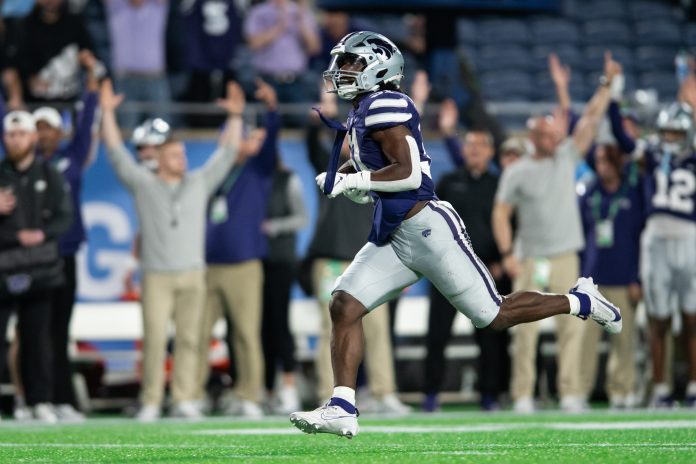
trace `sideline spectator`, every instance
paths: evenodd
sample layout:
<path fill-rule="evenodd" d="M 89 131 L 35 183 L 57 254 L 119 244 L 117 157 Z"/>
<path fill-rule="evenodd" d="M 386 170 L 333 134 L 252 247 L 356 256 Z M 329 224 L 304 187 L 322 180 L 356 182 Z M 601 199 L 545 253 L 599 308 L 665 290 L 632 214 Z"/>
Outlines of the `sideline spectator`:
<path fill-rule="evenodd" d="M 63 133 L 62 121 L 59 112 L 50 107 L 39 108 L 34 113 L 38 134 L 37 152 L 60 171 L 70 186 L 70 190 L 74 214 L 72 224 L 66 233 L 59 238 L 60 252 L 64 262 L 65 284 L 57 289 L 54 296 L 51 317 L 51 330 L 53 359 L 53 401 L 56 406 L 56 413 L 61 420 L 78 421 L 84 420 L 84 416 L 76 410 L 77 404 L 72 382 L 72 369 L 68 354 L 70 322 L 76 298 L 77 278 L 76 255 L 86 236 L 81 209 L 82 180 L 95 146 L 94 141 L 93 127 L 98 104 L 98 90 L 99 82 L 97 76 L 98 63 L 92 54 L 87 50 L 80 52 L 80 61 L 87 72 L 87 87 L 82 98 L 82 108 L 77 116 L 72 138 L 68 145 L 61 147 L 60 143 Z"/>
<path fill-rule="evenodd" d="M 15 108 L 21 106 L 24 100 L 31 102 L 38 101 L 71 102 L 78 97 L 80 89 L 80 52 L 86 50 L 92 52 L 93 46 L 82 17 L 68 13 L 66 5 L 63 0 L 37 0 L 35 7 L 17 29 L 17 46 L 10 54 L 8 60 L 9 70 L 4 76 L 8 94 L 8 107 Z M 99 62 L 95 71 L 101 77 L 105 71 Z"/>
<path fill-rule="evenodd" d="M 126 96 L 126 105 L 131 102 L 156 104 L 158 108 L 171 102 L 171 95 L 166 70 L 165 28 L 169 5 L 168 0 L 105 0 L 112 48 L 112 68 L 117 88 Z M 133 129 L 144 117 L 155 117 L 154 111 L 143 111 L 127 108 L 121 108 L 125 110 L 120 116 L 122 128 Z M 156 112 L 165 119 L 169 119 L 166 113 L 159 108 Z"/>
<path fill-rule="evenodd" d="M 491 216 L 499 178 L 498 173 L 490 169 L 495 152 L 492 135 L 484 130 L 471 129 L 466 133 L 462 147 L 456 135 L 458 112 L 456 104 L 453 100 L 447 100 L 441 105 L 439 120 L 440 129 L 451 157 L 459 167 L 441 178 L 436 187 L 436 194 L 441 200 L 449 202 L 465 223 L 475 253 L 488 268 L 501 294 L 510 294 L 511 285 L 501 266 L 501 259 L 493 237 Z M 424 376 L 424 388 L 425 398 L 423 409 L 430 412 L 439 408 L 437 396 L 441 389 L 445 371 L 445 361 L 444 350 L 450 339 L 452 327 L 457 311 L 437 289 L 431 285 L 430 298 L 431 302 L 426 340 L 426 353 Z M 507 331 L 493 332 L 475 328 L 475 337 L 480 353 L 478 360 L 478 388 L 480 392 L 480 405 L 483 410 L 499 409 L 498 396 L 508 390 L 510 361 L 508 353 L 509 335 Z"/>
<path fill-rule="evenodd" d="M 273 410 L 278 413 L 287 414 L 299 410 L 301 406 L 295 379 L 295 349 L 294 340 L 289 327 L 289 312 L 291 288 L 295 280 L 297 267 L 296 244 L 296 233 L 308 224 L 308 214 L 305 208 L 303 191 L 299 177 L 278 161 L 273 177 L 269 201 L 267 218 L 262 224 L 262 230 L 268 238 L 268 253 L 263 262 L 264 285 L 263 290 L 263 309 L 262 330 L 265 372 L 265 384 L 269 399 L 273 397 Z M 274 390 L 278 362 L 282 368 L 282 385 Z M 272 397 L 275 390 L 276 396 Z"/>
<path fill-rule="evenodd" d="M 243 93 L 237 84 L 229 83 L 227 98 L 216 102 L 229 114 L 226 127 L 219 141 L 219 147 L 205 165 L 199 170 L 188 172 L 184 144 L 171 138 L 159 147 L 158 171 L 154 174 L 147 166 L 139 165 L 125 149 L 117 123 L 115 111 L 123 99 L 123 95 L 114 95 L 111 82 L 107 80 L 101 85 L 101 105 L 103 112 L 103 135 L 111 164 L 120 179 L 134 195 L 141 232 L 141 250 L 143 274 L 143 376 L 141 392 L 142 406 L 137 418 L 142 421 L 153 421 L 159 418 L 164 386 L 164 364 L 166 351 L 168 322 L 173 318 L 176 327 L 172 392 L 174 406 L 173 415 L 188 418 L 198 418 L 202 415 L 195 401 L 197 382 L 196 377 L 201 326 L 205 296 L 204 251 L 205 214 L 207 201 L 218 186 L 237 155 L 241 132 L 241 117 L 245 105 Z"/>
<path fill-rule="evenodd" d="M 322 194 L 319 198 L 318 214 L 314 234 L 306 254 L 312 261 L 312 287 L 320 307 L 321 323 L 315 365 L 317 376 L 317 402 L 323 404 L 331 397 L 334 385 L 330 349 L 331 327 L 329 304 L 336 279 L 343 273 L 362 246 L 371 229 L 373 208 L 355 203 L 347 198 L 341 197 L 330 199 Z M 396 394 L 397 390 L 389 325 L 389 312 L 385 303 L 363 319 L 363 328 L 366 346 L 365 360 L 368 388 L 372 397 L 370 408 L 372 412 L 403 414 L 410 412 L 410 408 L 402 403 Z M 325 171 L 331 157 L 330 149 L 321 143 L 322 123 L 313 116 L 307 131 L 307 144 L 310 161 L 317 174 Z M 322 91 L 322 113 L 331 118 L 337 114 L 336 96 Z M 341 153 L 343 161 L 349 158 L 348 142 L 344 141 Z"/>
<path fill-rule="evenodd" d="M 23 341 L 20 359 L 20 368 L 26 403 L 32 410 L 34 418 L 47 423 L 56 423 L 57 417 L 51 404 L 53 392 L 51 338 L 50 330 L 52 301 L 56 290 L 65 280 L 58 247 L 58 237 L 69 228 L 72 218 L 72 208 L 67 185 L 61 175 L 36 153 L 38 136 L 33 115 L 23 111 L 14 111 L 3 117 L 3 133 L 6 156 L 0 163 L 0 281 L 0 333 L 5 334 L 9 317 L 15 310 L 18 317 L 18 336 Z M 7 355 L 5 342 L 0 344 L 0 372 L 4 371 Z"/>
<path fill-rule="evenodd" d="M 227 409 L 227 413 L 249 417 L 260 417 L 263 413 L 260 404 L 264 375 L 263 354 L 261 342 L 263 282 L 263 268 L 261 260 L 268 254 L 267 240 L 262 231 L 271 190 L 271 183 L 277 162 L 280 119 L 277 109 L 277 96 L 272 86 L 258 79 L 255 97 L 265 103 L 267 109 L 265 126 L 252 131 L 241 143 L 236 163 L 222 174 L 227 176 L 210 201 L 206 240 L 207 278 L 207 300 L 201 334 L 202 343 L 199 350 L 198 393 L 199 400 L 204 400 L 209 368 L 207 362 L 213 325 L 226 312 L 232 324 L 233 351 L 236 362 L 237 381 L 234 387 L 233 399 Z"/>
<path fill-rule="evenodd" d="M 574 182 L 576 165 L 591 146 L 611 97 L 609 87 L 611 80 L 621 72 L 621 67 L 607 51 L 604 66 L 604 78 L 571 135 L 567 136 L 567 112 L 557 111 L 554 117 L 538 117 L 530 120 L 530 137 L 535 149 L 534 154 L 515 163 L 501 177 L 493 213 L 493 230 L 505 271 L 514 279 L 514 289 L 529 288 L 544 292 L 565 292 L 578 277 L 579 269 L 577 251 L 583 248 L 582 228 Z M 580 371 L 584 325 L 571 318 L 560 316 L 555 318 L 558 344 L 558 384 L 562 410 L 570 412 L 580 411 L 585 408 Z M 534 411 L 533 399 L 535 379 L 534 370 L 539 322 L 519 325 L 512 330 L 512 370 L 511 391 L 515 411 L 527 413 Z M 515 211 L 517 220 L 516 246 L 513 246 L 511 219 Z"/>
<path fill-rule="evenodd" d="M 156 174 L 158 167 L 158 148 L 171 138 L 171 130 L 169 124 L 161 118 L 146 119 L 140 126 L 136 127 L 131 136 L 131 142 L 136 150 L 137 161 Z M 138 272 L 139 262 L 141 252 L 140 247 L 140 233 L 136 232 L 132 245 L 132 259 L 130 262 L 129 270 L 124 279 L 124 292 L 121 297 L 122 300 L 131 301 L 139 301 L 141 296 L 141 288 L 136 282 L 136 273 Z"/>
<path fill-rule="evenodd" d="M 644 165 L 644 201 L 646 208 L 646 225 L 641 238 L 640 272 L 649 324 L 653 390 L 649 406 L 659 408 L 673 407 L 674 399 L 667 372 L 666 345 L 675 306 L 681 313 L 689 371 L 685 397 L 687 406 L 696 407 L 696 252 L 696 228 L 694 213 L 694 196 L 696 154 L 693 147 L 696 103 L 696 77 L 692 74 L 685 79 L 680 90 L 680 100 L 661 110 L 656 122 L 658 134 L 654 139 L 633 139 L 618 122 L 615 113 L 612 119 L 612 130 L 623 152 L 631 154 Z"/>
<path fill-rule="evenodd" d="M 250 9 L 244 25 L 244 32 L 249 48 L 253 51 L 252 66 L 258 75 L 273 86 L 278 94 L 278 100 L 283 103 L 307 102 L 313 100 L 315 93 L 315 78 L 307 74 L 309 58 L 319 53 L 321 48 L 317 25 L 307 0 L 292 1 L 288 0 L 265 0 Z"/>
<path fill-rule="evenodd" d="M 189 80 L 185 100 L 192 102 L 205 102 L 219 97 L 222 93 L 226 82 L 238 77 L 231 66 L 241 39 L 241 20 L 234 0 L 192 0 L 182 2 L 179 14 L 183 20 L 186 33 L 185 50 Z M 217 124 L 218 119 L 203 115 L 190 115 L 188 122 L 195 127 Z"/>
<path fill-rule="evenodd" d="M 623 324 L 622 333 L 610 335 L 611 345 L 607 366 L 606 391 L 609 397 L 610 407 L 614 409 L 633 408 L 638 404 L 635 390 L 636 372 L 635 357 L 637 329 L 635 323 L 636 306 L 641 298 L 638 263 L 641 233 L 644 225 L 643 196 L 637 164 L 632 162 L 624 166 L 623 155 L 615 145 L 598 145 L 595 150 L 594 169 L 598 178 L 579 199 L 586 244 L 582 257 L 582 275 L 592 275 L 601 292 L 620 308 Z M 586 347 L 581 366 L 582 380 L 586 397 L 592 392 L 596 378 L 598 354 L 590 355 L 599 344 L 601 333 L 588 326 L 585 332 L 584 346 Z"/>

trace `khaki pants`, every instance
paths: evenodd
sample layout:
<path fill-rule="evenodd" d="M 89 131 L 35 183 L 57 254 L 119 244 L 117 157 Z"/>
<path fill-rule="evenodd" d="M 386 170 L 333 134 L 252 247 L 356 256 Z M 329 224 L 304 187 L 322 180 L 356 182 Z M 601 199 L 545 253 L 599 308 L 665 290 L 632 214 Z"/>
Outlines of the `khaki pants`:
<path fill-rule="evenodd" d="M 233 346 L 238 378 L 234 389 L 237 396 L 243 399 L 259 403 L 261 397 L 264 371 L 261 337 L 263 271 L 261 260 L 250 260 L 239 264 L 223 265 L 209 265 L 207 275 L 207 302 L 202 327 L 199 355 L 199 368 L 197 378 L 199 382 L 198 397 L 203 399 L 209 371 L 208 364 L 209 349 L 213 326 L 225 312 L 231 320 L 233 333 Z"/>
<path fill-rule="evenodd" d="M 560 397 L 583 394 L 580 376 L 580 363 L 584 330 L 588 324 L 574 316 L 566 315 L 554 316 L 558 351 L 558 388 Z M 535 367 L 537 343 L 539 332 L 539 322 L 531 322 L 512 327 L 511 378 L 511 395 L 514 400 L 533 396 L 536 377 Z M 548 258 L 550 269 L 547 288 L 540 288 L 534 277 L 536 269 L 536 259 L 530 258 L 523 261 L 521 275 L 514 281 L 514 290 L 544 291 L 566 295 L 578 278 L 579 262 L 576 253 L 567 253 Z"/>
<path fill-rule="evenodd" d="M 630 301 L 628 293 L 628 287 L 618 287 L 600 286 L 600 290 L 605 297 L 620 308 L 623 322 L 623 328 L 620 334 L 611 335 L 611 345 L 607 367 L 607 374 L 606 391 L 610 398 L 624 397 L 634 393 L 636 377 L 635 354 L 636 342 L 635 307 Z M 588 323 L 585 332 L 583 344 L 586 348 L 586 353 L 581 362 L 581 375 L 583 383 L 583 394 L 589 397 L 595 384 L 597 372 L 598 355 L 594 352 L 592 347 L 597 347 L 604 332 L 597 323 Z"/>
<path fill-rule="evenodd" d="M 371 394 L 376 398 L 381 398 L 385 395 L 396 392 L 395 379 L 389 322 L 389 307 L 385 304 L 376 308 L 363 318 L 363 326 L 365 342 L 365 360 L 368 384 Z M 351 263 L 344 261 L 317 259 L 313 265 L 313 282 L 321 314 L 321 328 L 317 350 L 316 367 L 318 380 L 317 393 L 320 401 L 328 400 L 332 395 L 334 384 L 330 347 L 331 331 L 331 323 L 329 305 L 333 288 L 336 280 Z"/>
<path fill-rule="evenodd" d="M 175 327 L 173 378 L 170 384 L 174 403 L 196 399 L 197 379 L 190 374 L 197 371 L 200 331 L 205 301 L 205 293 L 204 270 L 183 272 L 145 272 L 143 278 L 142 312 L 143 316 L 143 375 L 141 391 L 141 401 L 143 405 L 160 405 L 163 397 L 164 381 L 164 369 L 169 323 L 173 316 Z"/>

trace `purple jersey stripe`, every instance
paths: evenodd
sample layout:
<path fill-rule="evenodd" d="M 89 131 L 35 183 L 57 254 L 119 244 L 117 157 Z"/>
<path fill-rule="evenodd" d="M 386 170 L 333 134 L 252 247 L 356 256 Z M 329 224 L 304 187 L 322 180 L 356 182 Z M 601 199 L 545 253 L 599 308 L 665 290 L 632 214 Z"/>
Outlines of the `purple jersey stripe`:
<path fill-rule="evenodd" d="M 444 218 L 450 229 L 456 242 L 472 263 L 483 280 L 491 298 L 495 301 L 497 305 L 502 304 L 502 300 L 494 287 L 493 288 L 486 277 L 486 273 L 480 267 L 479 262 L 474 253 L 469 250 L 465 245 L 460 234 L 457 230 L 457 228 L 452 220 L 446 212 L 439 207 L 434 205 L 430 202 L 427 206 L 439 214 Z"/>

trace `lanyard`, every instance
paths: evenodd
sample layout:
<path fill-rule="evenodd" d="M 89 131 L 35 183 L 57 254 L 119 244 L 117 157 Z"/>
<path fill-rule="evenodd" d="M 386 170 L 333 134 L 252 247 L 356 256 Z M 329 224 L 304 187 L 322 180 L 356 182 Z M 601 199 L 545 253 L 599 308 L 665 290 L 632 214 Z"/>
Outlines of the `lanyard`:
<path fill-rule="evenodd" d="M 243 168 L 243 165 L 235 165 L 230 172 L 230 173 L 220 189 L 220 194 L 217 196 L 226 196 L 230 191 L 232 187 L 235 183 L 239 177 Z"/>
<path fill-rule="evenodd" d="M 592 205 L 592 212 L 595 223 L 599 222 L 603 220 L 613 221 L 620 209 L 620 204 L 627 194 L 630 186 L 631 187 L 636 184 L 638 175 L 636 163 L 630 163 L 629 172 L 627 178 L 623 182 L 619 191 L 611 200 L 606 218 L 602 219 L 601 214 L 601 209 L 602 195 L 598 188 L 593 194 L 591 199 Z"/>

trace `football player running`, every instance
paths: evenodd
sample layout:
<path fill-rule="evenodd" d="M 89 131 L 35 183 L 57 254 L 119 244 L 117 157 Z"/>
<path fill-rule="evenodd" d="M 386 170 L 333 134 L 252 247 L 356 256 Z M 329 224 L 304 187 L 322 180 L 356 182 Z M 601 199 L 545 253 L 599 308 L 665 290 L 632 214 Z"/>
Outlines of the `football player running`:
<path fill-rule="evenodd" d="M 452 207 L 435 196 L 430 171 L 431 160 L 425 152 L 420 129 L 420 118 L 412 100 L 398 88 L 403 75 L 404 59 L 398 48 L 384 35 L 362 30 L 345 36 L 331 51 L 332 61 L 324 76 L 327 90 L 352 103 L 347 126 L 351 151 L 351 160 L 336 172 L 321 173 L 316 179 L 319 186 L 330 198 L 342 194 L 359 203 L 373 202 L 375 207 L 373 225 L 368 241 L 336 283 L 331 301 L 332 337 L 331 346 L 335 388 L 331 399 L 323 406 L 313 411 L 292 413 L 289 420 L 305 433 L 330 433 L 351 438 L 358 433 L 358 411 L 354 405 L 357 369 L 363 357 L 363 341 L 362 318 L 372 310 L 424 276 L 461 312 L 478 327 L 496 330 L 561 314 L 572 314 L 584 319 L 591 318 L 613 333 L 621 331 L 621 312 L 600 294 L 590 279 L 579 278 L 576 286 L 565 295 L 520 292 L 504 297 L 499 295 L 485 266 L 473 252 L 464 224 Z"/>

